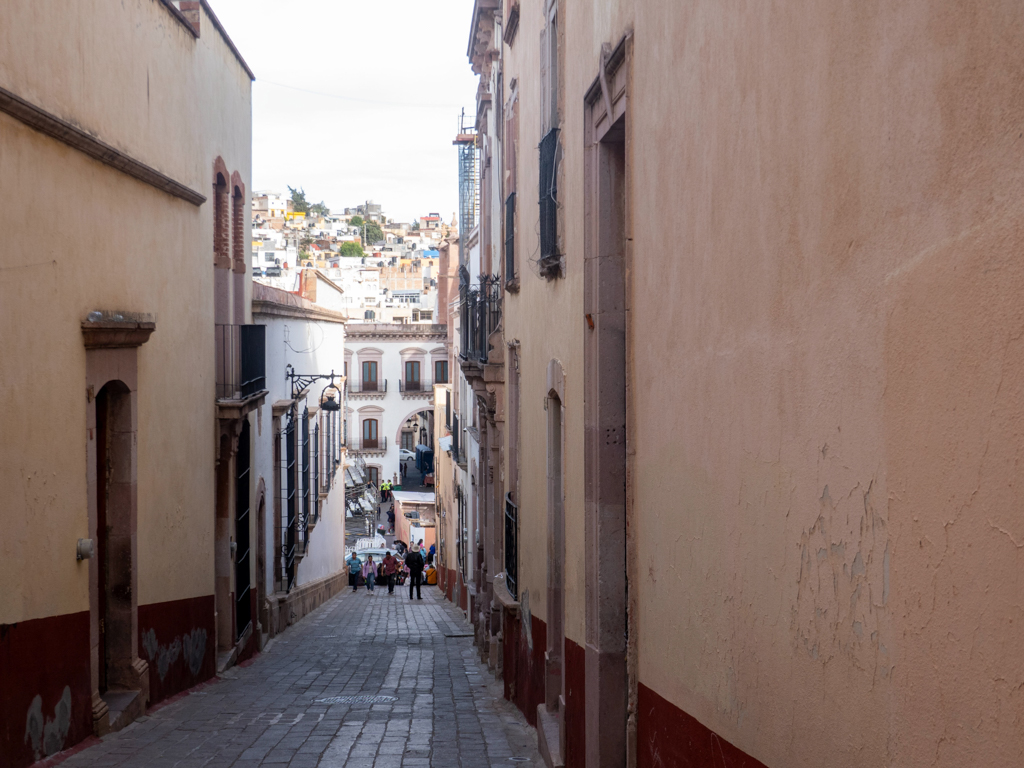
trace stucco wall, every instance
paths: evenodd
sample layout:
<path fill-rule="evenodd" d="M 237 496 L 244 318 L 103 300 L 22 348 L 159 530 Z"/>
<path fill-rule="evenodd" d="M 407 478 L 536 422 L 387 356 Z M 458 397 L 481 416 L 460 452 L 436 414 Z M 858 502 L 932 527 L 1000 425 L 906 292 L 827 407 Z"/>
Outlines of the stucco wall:
<path fill-rule="evenodd" d="M 504 83 L 518 78 L 519 139 L 517 149 L 517 207 L 516 248 L 520 287 L 518 293 L 505 293 L 503 324 L 506 343 L 519 343 L 520 367 L 520 457 L 519 510 L 520 594 L 528 589 L 531 614 L 546 620 L 547 602 L 548 505 L 547 494 L 547 425 L 548 365 L 555 359 L 565 372 L 564 473 L 566 549 L 565 568 L 565 635 L 582 645 L 584 641 L 584 536 L 583 393 L 583 287 L 581 225 L 582 202 L 576 177 L 582 177 L 582 164 L 575 150 L 579 142 L 571 131 L 582 123 L 566 117 L 563 129 L 564 168 L 559 177 L 561 239 L 566 255 L 564 276 L 550 281 L 540 277 L 536 257 L 540 250 L 537 199 L 539 172 L 537 148 L 542 140 L 540 102 L 540 38 L 543 13 L 523 11 L 513 48 L 505 48 Z M 505 473 L 508 477 L 507 450 L 505 452 Z"/>
<path fill-rule="evenodd" d="M 639 555 L 630 571 L 639 682 L 767 766 L 1017 765 L 1024 749 L 1017 723 L 1023 715 L 1019 578 L 1024 538 L 1017 464 L 1024 424 L 1021 205 L 1019 56 L 1024 20 L 1019 4 L 905 3 L 895 7 L 798 3 L 751 9 L 706 2 L 594 3 L 565 0 L 563 10 L 562 148 L 559 196 L 566 276 L 549 284 L 537 276 L 529 255 L 537 253 L 536 201 L 541 14 L 524 7 L 514 45 L 504 49 L 504 82 L 519 84 L 518 249 L 522 274 L 520 293 L 505 296 L 505 340 L 521 343 L 521 579 L 535 616 L 546 615 L 545 370 L 553 357 L 566 369 L 566 635 L 580 644 L 584 635 L 582 390 L 584 186 L 583 96 L 597 75 L 601 48 L 633 31 L 627 145 L 631 230 L 629 368 L 630 510 Z M 645 744 L 639 744 L 640 765 L 657 764 Z"/>
<path fill-rule="evenodd" d="M 0 623 L 88 610 L 88 566 L 75 560 L 75 540 L 89 537 L 87 511 L 85 352 L 79 323 L 95 308 L 155 314 L 156 332 L 138 351 L 138 604 L 147 604 L 213 593 L 214 397 L 212 201 L 197 207 L 126 176 L 0 113 L 0 231 L 4 232 L 0 305 L 5 331 L 0 337 L 0 386 L 6 405 L 0 419 L 0 485 L 7 489 L 0 557 L 0 577 L 9 599 L 0 601 Z M 213 159 L 219 155 L 247 181 L 250 173 L 250 87 L 248 77 L 214 32 L 196 41 L 154 0 L 124 3 L 9 2 L 0 9 L 0 85 L 92 133 L 210 197 Z"/>
<path fill-rule="evenodd" d="M 631 350 L 636 474 L 632 494 L 641 558 L 629 589 L 639 592 L 639 675 L 642 682 L 769 766 L 1014 765 L 1021 760 L 1024 664 L 1010 649 L 1020 646 L 1021 492 L 1016 481 L 1022 431 L 1021 266 L 1020 60 L 1024 21 L 1019 4 L 903 3 L 898 7 L 798 4 L 754 9 L 668 2 L 637 5 L 629 130 L 634 249 Z M 568 93 L 577 94 L 596 74 L 596 45 L 617 40 L 626 27 L 595 16 L 592 36 L 585 19 L 573 19 L 568 60 L 584 62 Z M 570 151 L 566 175 L 576 175 Z"/>

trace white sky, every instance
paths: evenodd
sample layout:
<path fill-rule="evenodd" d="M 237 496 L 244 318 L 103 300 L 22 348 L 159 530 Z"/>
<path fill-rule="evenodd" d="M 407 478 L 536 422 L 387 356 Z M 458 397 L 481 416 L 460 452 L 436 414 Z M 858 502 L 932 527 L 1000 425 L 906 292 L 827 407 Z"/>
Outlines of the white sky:
<path fill-rule="evenodd" d="M 434 210 L 447 222 L 457 210 L 457 161 L 454 140 L 461 108 L 473 115 L 477 82 L 466 57 L 472 0 L 209 0 L 212 7 L 257 78 L 253 86 L 253 190 L 269 189 L 287 193 L 286 186 L 303 187 L 310 203 L 322 200 L 334 211 L 370 200 L 383 205 L 387 217 L 407 222 Z"/>

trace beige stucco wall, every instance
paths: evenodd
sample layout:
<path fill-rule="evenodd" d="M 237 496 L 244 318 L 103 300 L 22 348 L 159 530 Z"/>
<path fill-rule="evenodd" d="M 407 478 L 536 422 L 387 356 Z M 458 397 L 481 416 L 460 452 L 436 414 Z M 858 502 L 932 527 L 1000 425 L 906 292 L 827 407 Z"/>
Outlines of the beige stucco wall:
<path fill-rule="evenodd" d="M 633 247 L 629 346 L 631 507 L 639 556 L 631 570 L 639 680 L 768 766 L 1017 765 L 1024 747 L 1018 724 L 1024 713 L 1020 585 L 1024 540 L 1018 460 L 1024 431 L 1022 209 L 1020 52 L 1024 22 L 1019 3 L 1001 2 L 982 7 L 918 1 L 890 8 L 810 4 L 728 9 L 717 3 L 566 3 L 563 8 L 562 168 L 559 192 L 567 277 L 548 283 L 527 259 L 538 251 L 536 217 L 540 13 L 524 8 L 514 46 L 504 48 L 504 82 L 519 86 L 518 240 L 523 287 L 504 301 L 505 339 L 519 342 L 522 363 L 520 577 L 536 616 L 546 617 L 546 369 L 556 357 L 566 370 L 566 633 L 579 644 L 584 635 L 583 402 L 583 96 L 597 75 L 601 44 L 634 32 L 628 146 Z"/>
<path fill-rule="evenodd" d="M 567 255 L 564 277 L 548 281 L 540 277 L 535 259 L 540 247 L 537 200 L 539 173 L 536 150 L 542 138 L 540 103 L 540 37 L 543 14 L 523 11 L 513 47 L 504 47 L 504 83 L 517 79 L 519 120 L 516 247 L 520 284 L 519 293 L 506 293 L 503 318 L 505 342 L 519 344 L 520 366 L 520 463 L 519 508 L 520 594 L 528 588 L 531 613 L 547 622 L 547 555 L 548 551 L 547 494 L 547 426 L 548 364 L 555 359 L 565 372 L 564 471 L 566 549 L 565 570 L 565 630 L 567 636 L 582 646 L 584 635 L 583 398 L 583 288 L 581 222 L 574 221 L 572 201 L 575 194 L 582 219 L 582 205 L 575 177 L 582 175 L 581 164 L 566 151 L 564 169 L 559 178 L 559 197 L 564 203 L 561 237 Z"/>
<path fill-rule="evenodd" d="M 88 568 L 75 560 L 75 541 L 87 537 L 85 352 L 79 323 L 93 309 L 115 309 L 155 314 L 157 330 L 138 353 L 138 557 L 140 605 L 213 593 L 214 395 L 212 201 L 197 208 L 101 164 L 0 114 L 0 229 L 5 235 L 0 261 L 0 389 L 6 405 L 0 415 L 0 484 L 6 491 L 2 515 L 5 534 L 0 540 L 1 623 L 88 609 Z M 156 0 L 139 0 L 122 4 L 19 1 L 0 6 L 0 85 L 210 197 L 213 159 L 219 155 L 248 182 L 250 175 L 250 79 L 209 23 L 202 38 L 195 41 Z"/>
<path fill-rule="evenodd" d="M 632 494 L 641 558 L 630 590 L 639 590 L 639 679 L 769 766 L 1017 765 L 1024 746 L 1018 725 L 1024 710 L 1020 585 L 1024 533 L 1018 463 L 1022 436 L 1022 205 L 1020 59 L 1024 22 L 1020 4 L 903 3 L 892 7 L 803 3 L 761 8 L 662 2 L 636 5 L 630 134 L 634 261 L 632 297 L 635 477 Z M 626 26 L 574 16 L 568 61 L 589 63 L 567 89 L 575 98 L 594 77 L 598 41 L 616 42 Z M 568 177 L 580 175 L 573 148 L 565 161 Z M 571 116 L 566 146 L 581 147 Z"/>

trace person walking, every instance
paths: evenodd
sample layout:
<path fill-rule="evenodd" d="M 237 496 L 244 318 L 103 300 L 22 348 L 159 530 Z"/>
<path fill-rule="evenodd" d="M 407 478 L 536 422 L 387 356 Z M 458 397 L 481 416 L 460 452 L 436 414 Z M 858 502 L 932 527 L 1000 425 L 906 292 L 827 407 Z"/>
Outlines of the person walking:
<path fill-rule="evenodd" d="M 352 588 L 352 592 L 355 593 L 358 587 L 358 577 L 362 569 L 362 565 L 354 551 L 346 561 L 349 572 L 349 584 Z"/>
<path fill-rule="evenodd" d="M 376 576 L 376 564 L 374 563 L 372 555 L 368 555 L 367 561 L 362 568 L 362 573 L 366 583 L 367 593 L 369 594 L 374 592 Z"/>
<path fill-rule="evenodd" d="M 415 587 L 417 599 L 423 599 L 420 591 L 424 566 L 424 560 L 418 546 L 414 544 L 411 551 L 405 558 L 405 563 L 410 573 L 409 592 L 409 600 L 413 599 L 413 591 Z"/>
<path fill-rule="evenodd" d="M 383 562 L 384 572 L 388 587 L 388 594 L 393 596 L 394 592 L 395 581 L 398 563 L 397 558 L 393 557 L 389 549 L 387 550 Z"/>

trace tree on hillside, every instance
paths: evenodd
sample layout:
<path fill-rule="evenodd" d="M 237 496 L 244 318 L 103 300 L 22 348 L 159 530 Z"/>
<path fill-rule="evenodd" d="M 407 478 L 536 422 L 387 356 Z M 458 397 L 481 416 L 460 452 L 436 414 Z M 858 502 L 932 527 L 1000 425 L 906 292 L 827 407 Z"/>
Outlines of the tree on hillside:
<path fill-rule="evenodd" d="M 384 235 L 381 227 L 375 222 L 365 222 L 365 228 L 364 245 L 372 244 L 384 239 Z"/>
<path fill-rule="evenodd" d="M 357 243 L 353 241 L 346 241 L 340 247 L 339 252 L 341 256 L 352 257 L 361 257 L 365 255 L 362 247 Z"/>
<path fill-rule="evenodd" d="M 355 215 L 351 217 L 349 222 L 350 226 L 355 227 L 362 227 L 364 219 L 359 215 Z"/>
<path fill-rule="evenodd" d="M 330 211 L 323 201 L 319 202 L 310 206 L 310 213 L 311 213 L 317 216 L 325 216 L 329 215 Z"/>
<path fill-rule="evenodd" d="M 412 225 L 412 229 L 413 231 L 417 231 L 420 229 L 420 225 L 419 221 L 414 221 Z"/>
<path fill-rule="evenodd" d="M 308 214 L 310 210 L 310 206 L 307 200 L 303 188 L 296 189 L 288 186 L 294 211 L 306 214 Z"/>

